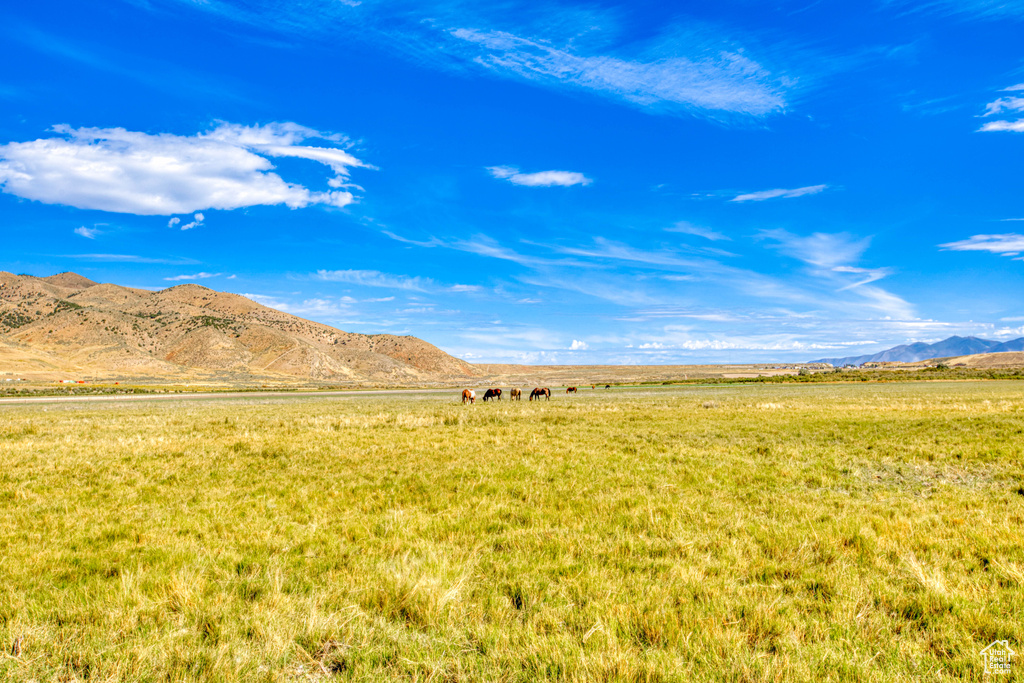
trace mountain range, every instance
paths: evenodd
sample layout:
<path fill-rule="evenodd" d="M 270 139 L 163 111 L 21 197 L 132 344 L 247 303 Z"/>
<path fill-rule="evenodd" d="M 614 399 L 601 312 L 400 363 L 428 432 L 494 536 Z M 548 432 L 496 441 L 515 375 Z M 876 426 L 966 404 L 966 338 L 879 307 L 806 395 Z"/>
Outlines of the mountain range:
<path fill-rule="evenodd" d="M 41 379 L 87 378 L 217 379 L 250 383 L 262 379 L 322 381 L 341 383 L 416 384 L 480 376 L 481 371 L 420 339 L 409 336 L 353 334 L 260 305 L 244 296 L 216 291 L 191 283 L 154 291 L 97 283 L 71 272 L 41 278 L 0 272 L 0 372 Z"/>
<path fill-rule="evenodd" d="M 810 361 L 814 363 L 829 363 L 837 367 L 848 365 L 858 366 L 868 362 L 914 362 L 930 359 L 965 356 L 985 353 L 1024 352 L 1024 337 L 1005 342 L 1001 342 L 971 337 L 952 336 L 944 340 L 931 344 L 921 342 L 898 346 L 873 354 L 840 358 L 832 358 Z"/>

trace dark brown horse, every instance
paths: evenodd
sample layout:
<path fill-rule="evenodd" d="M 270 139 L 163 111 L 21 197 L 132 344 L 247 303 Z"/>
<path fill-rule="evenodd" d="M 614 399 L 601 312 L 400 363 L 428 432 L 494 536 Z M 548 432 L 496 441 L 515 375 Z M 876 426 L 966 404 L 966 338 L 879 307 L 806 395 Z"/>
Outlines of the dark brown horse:
<path fill-rule="evenodd" d="M 510 400 L 517 400 L 517 401 L 521 400 L 521 396 L 522 392 L 519 388 L 511 388 L 509 394 L 510 392 Z"/>
<path fill-rule="evenodd" d="M 462 403 L 470 402 L 471 404 L 475 404 L 475 397 L 476 399 L 475 391 L 469 389 L 465 389 L 462 393 Z"/>
<path fill-rule="evenodd" d="M 577 387 L 567 387 L 566 392 L 567 394 L 571 393 L 576 394 L 577 392 Z"/>
<path fill-rule="evenodd" d="M 488 401 L 488 399 L 492 399 L 501 400 L 502 391 L 499 387 L 498 389 L 488 389 L 485 393 L 483 397 L 484 402 Z"/>
<path fill-rule="evenodd" d="M 538 401 L 542 397 L 546 397 L 546 400 L 550 400 L 551 393 L 549 388 L 535 388 L 531 393 L 529 399 L 531 402 L 536 397 Z"/>

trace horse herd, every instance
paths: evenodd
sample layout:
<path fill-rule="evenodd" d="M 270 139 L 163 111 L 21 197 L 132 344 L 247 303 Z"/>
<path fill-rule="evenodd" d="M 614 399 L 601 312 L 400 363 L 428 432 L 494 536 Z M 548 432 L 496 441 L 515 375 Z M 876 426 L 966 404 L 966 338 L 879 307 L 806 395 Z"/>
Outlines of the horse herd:
<path fill-rule="evenodd" d="M 550 400 L 552 391 L 548 388 L 534 388 L 528 397 L 530 401 L 542 399 Z M 491 400 L 501 400 L 503 393 L 501 388 L 492 388 L 486 390 L 482 398 L 484 402 Z M 471 389 L 465 389 L 462 393 L 462 403 L 466 403 L 475 404 L 476 396 L 476 391 Z M 519 388 L 511 388 L 509 391 L 509 399 L 516 401 L 521 400 L 522 392 Z M 566 394 L 577 394 L 578 388 L 574 386 L 566 388 Z M 605 385 L 604 389 L 609 389 L 611 385 Z M 596 385 L 592 385 L 591 388 L 596 390 Z"/>

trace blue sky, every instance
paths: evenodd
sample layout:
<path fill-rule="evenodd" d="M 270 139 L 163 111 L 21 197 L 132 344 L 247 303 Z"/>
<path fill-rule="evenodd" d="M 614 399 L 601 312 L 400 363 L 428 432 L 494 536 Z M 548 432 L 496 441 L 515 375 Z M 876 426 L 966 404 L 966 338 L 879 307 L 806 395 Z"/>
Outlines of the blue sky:
<path fill-rule="evenodd" d="M 492 3 L 316 0 L 110 0 L 98 3 L 7 3 L 0 29 L 0 218 L 4 236 L 0 269 L 40 276 L 70 269 L 96 280 L 152 289 L 194 281 L 353 332 L 414 334 L 472 362 L 679 363 L 801 360 L 872 352 L 896 344 L 963 334 L 1003 340 L 1024 335 L 1024 176 L 1024 0 L 907 0 L 679 3 Z"/>

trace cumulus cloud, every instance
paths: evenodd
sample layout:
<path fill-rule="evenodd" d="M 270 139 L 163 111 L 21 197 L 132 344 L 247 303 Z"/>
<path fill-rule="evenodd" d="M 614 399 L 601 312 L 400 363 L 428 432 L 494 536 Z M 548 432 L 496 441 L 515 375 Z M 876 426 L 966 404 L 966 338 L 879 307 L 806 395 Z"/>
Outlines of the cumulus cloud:
<path fill-rule="evenodd" d="M 992 121 L 985 124 L 979 129 L 982 132 L 1024 132 L 1024 119 L 1011 121 L 1004 120 Z"/>
<path fill-rule="evenodd" d="M 212 278 L 221 276 L 223 273 L 215 273 L 200 272 L 192 274 L 185 274 L 164 278 L 165 281 L 175 281 L 194 280 Z"/>
<path fill-rule="evenodd" d="M 101 234 L 101 231 L 94 227 L 90 228 L 83 226 L 74 229 L 74 233 L 88 239 L 95 239 L 97 235 Z"/>
<path fill-rule="evenodd" d="M 570 350 L 587 350 L 589 347 L 587 343 L 583 341 L 573 339 L 570 346 Z"/>
<path fill-rule="evenodd" d="M 823 184 L 792 189 L 774 189 L 742 194 L 735 197 L 730 201 L 734 202 L 761 201 L 778 198 L 793 198 L 820 193 L 827 189 L 827 185 Z"/>
<path fill-rule="evenodd" d="M 295 209 L 318 204 L 341 207 L 354 202 L 354 196 L 346 189 L 349 169 L 368 166 L 341 148 L 299 144 L 313 138 L 336 142 L 342 139 L 291 123 L 273 123 L 258 127 L 221 123 L 210 131 L 189 136 L 135 132 L 119 128 L 72 128 L 64 124 L 52 128 L 59 136 L 0 145 L 0 186 L 4 192 L 28 199 L 79 208 L 143 215 L 185 214 L 210 209 L 232 209 L 260 205 L 284 205 Z M 328 166 L 334 174 L 327 181 L 332 190 L 319 192 L 288 182 L 274 172 L 270 157 L 304 158 Z M 178 225 L 173 217 L 168 226 Z"/>
<path fill-rule="evenodd" d="M 509 166 L 496 166 L 486 168 L 494 178 L 506 180 L 517 185 L 533 187 L 547 187 L 558 186 L 567 187 L 577 185 L 587 186 L 594 181 L 581 173 L 576 172 L 552 170 L 529 173 L 521 173 L 518 168 Z"/>
<path fill-rule="evenodd" d="M 1008 234 L 974 235 L 968 239 L 938 245 L 944 250 L 961 251 L 983 251 L 1004 256 L 1016 257 L 1024 250 L 1024 235 L 1013 233 Z"/>
<path fill-rule="evenodd" d="M 202 226 L 205 220 L 204 214 L 198 211 L 194 216 L 192 221 L 186 224 L 182 225 L 180 229 L 183 231 L 186 231 L 198 227 Z"/>
<path fill-rule="evenodd" d="M 987 117 L 1009 113 L 1019 113 L 1024 112 L 1024 97 L 1013 96 L 999 97 L 986 105 L 985 112 L 980 116 Z M 1024 118 L 1015 120 L 996 120 L 987 122 L 979 128 L 979 132 L 1024 132 Z M 1024 90 L 1024 84 L 1018 84 L 1004 89 L 1000 92 L 1016 92 Z"/>

